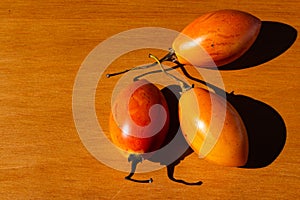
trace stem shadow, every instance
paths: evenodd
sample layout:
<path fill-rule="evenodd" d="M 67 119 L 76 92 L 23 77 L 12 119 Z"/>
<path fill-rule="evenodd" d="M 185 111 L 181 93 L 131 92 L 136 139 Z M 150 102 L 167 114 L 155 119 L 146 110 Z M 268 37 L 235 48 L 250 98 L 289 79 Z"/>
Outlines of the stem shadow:
<path fill-rule="evenodd" d="M 297 37 L 297 30 L 291 26 L 283 23 L 277 22 L 267 21 L 263 21 L 260 32 L 256 40 L 250 49 L 243 55 L 238 59 L 230 63 L 225 65 L 218 68 L 218 70 L 236 70 L 248 68 L 256 66 L 264 63 L 271 60 L 280 55 L 290 48 L 295 41 Z"/>
<path fill-rule="evenodd" d="M 180 179 L 176 179 L 174 176 L 175 167 L 186 157 L 190 155 L 193 151 L 189 146 L 184 137 L 181 131 L 179 122 L 178 113 L 178 100 L 180 96 L 181 88 L 177 85 L 171 85 L 166 87 L 161 90 L 167 101 L 169 109 L 170 115 L 170 125 L 166 140 L 164 142 L 163 146 L 158 153 L 154 153 L 148 160 L 167 166 L 167 175 L 170 180 L 187 185 L 200 185 L 202 184 L 201 180 L 195 183 L 188 182 Z"/>

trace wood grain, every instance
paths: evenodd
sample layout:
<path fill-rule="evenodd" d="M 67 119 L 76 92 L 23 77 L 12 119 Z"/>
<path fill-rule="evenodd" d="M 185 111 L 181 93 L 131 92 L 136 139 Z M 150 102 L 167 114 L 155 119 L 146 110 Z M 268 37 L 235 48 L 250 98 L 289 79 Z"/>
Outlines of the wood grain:
<path fill-rule="evenodd" d="M 87 55 L 100 43 L 117 33 L 139 27 L 162 27 L 178 31 L 200 15 L 209 11 L 227 8 L 243 10 L 251 13 L 264 21 L 279 22 L 288 25 L 298 31 L 300 26 L 299 2 L 294 0 L 254 1 L 227 1 L 223 0 L 185 1 L 181 0 L 171 1 L 129 1 L 125 0 L 117 1 L 75 0 L 16 1 L 2 0 L 0 4 L 0 143 L 0 199 L 163 199 L 299 199 L 300 170 L 299 129 L 299 79 L 300 51 L 298 38 L 285 48 L 293 31 L 286 35 L 284 29 L 275 29 L 273 37 L 267 42 L 264 51 L 269 56 L 267 62 L 261 61 L 258 65 L 242 68 L 240 63 L 220 72 L 222 76 L 227 92 L 243 95 L 235 99 L 241 107 L 241 111 L 258 114 L 260 109 L 265 109 L 267 114 L 274 113 L 283 120 L 283 124 L 271 126 L 270 122 L 278 122 L 279 118 L 262 121 L 255 127 L 258 132 L 267 135 L 268 139 L 264 138 L 266 151 L 274 144 L 274 135 L 281 127 L 286 136 L 283 150 L 274 161 L 257 168 L 233 168 L 218 166 L 200 159 L 193 153 L 185 158 L 175 169 L 175 177 L 190 182 L 203 181 L 201 186 L 191 186 L 173 182 L 167 176 L 167 171 L 165 167 L 159 170 L 135 175 L 138 179 L 154 178 L 153 184 L 141 184 L 123 180 L 126 173 L 115 170 L 101 163 L 90 154 L 81 142 L 74 123 L 72 111 L 72 91 L 77 72 Z M 105 126 L 109 109 L 106 104 L 110 102 L 111 91 L 118 78 L 108 79 L 102 78 L 98 85 L 96 98 L 98 107 L 106 109 L 97 110 L 98 115 L 103 117 L 101 123 Z M 147 57 L 149 50 L 140 50 L 119 58 L 108 68 L 114 71 L 123 70 L 149 61 Z M 283 51 L 274 53 L 280 43 Z M 165 52 L 152 50 L 159 56 Z M 253 110 L 246 107 L 253 105 Z M 192 69 L 186 69 L 192 74 Z"/>

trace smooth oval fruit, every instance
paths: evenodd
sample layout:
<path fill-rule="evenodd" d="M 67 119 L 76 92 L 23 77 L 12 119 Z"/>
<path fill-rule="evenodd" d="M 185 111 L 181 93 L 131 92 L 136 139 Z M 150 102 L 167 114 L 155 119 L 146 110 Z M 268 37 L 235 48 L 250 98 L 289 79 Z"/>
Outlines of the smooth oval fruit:
<path fill-rule="evenodd" d="M 248 154 L 248 138 L 245 127 L 241 118 L 233 106 L 222 97 L 216 94 L 201 88 L 193 88 L 182 94 L 181 98 L 179 100 L 179 115 L 180 125 L 185 138 L 194 151 L 201 157 L 220 165 L 227 166 L 243 166 L 247 162 Z M 212 112 L 212 107 L 213 105 L 214 112 Z"/>
<path fill-rule="evenodd" d="M 212 67 L 225 65 L 235 60 L 245 53 L 252 45 L 258 36 L 261 26 L 261 20 L 250 14 L 242 11 L 234 10 L 220 10 L 208 13 L 201 16 L 185 27 L 175 40 L 172 45 L 179 62 L 182 64 L 191 64 L 200 67 Z"/>
<path fill-rule="evenodd" d="M 148 153 L 159 149 L 163 143 L 168 131 L 169 123 L 169 113 L 166 101 L 160 90 L 153 84 L 144 79 L 142 80 L 136 81 L 120 92 L 117 97 L 112 107 L 112 111 L 110 115 L 109 124 L 110 135 L 113 143 L 122 149 L 129 153 L 135 153 L 139 154 Z"/>

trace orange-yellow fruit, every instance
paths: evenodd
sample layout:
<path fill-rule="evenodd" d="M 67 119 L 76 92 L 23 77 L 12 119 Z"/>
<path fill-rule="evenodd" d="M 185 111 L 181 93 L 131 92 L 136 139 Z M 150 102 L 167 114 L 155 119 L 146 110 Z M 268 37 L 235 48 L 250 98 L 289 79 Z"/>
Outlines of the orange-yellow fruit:
<path fill-rule="evenodd" d="M 168 131 L 169 123 L 169 115 L 167 103 L 161 91 L 153 84 L 145 80 L 140 80 L 134 82 L 118 94 L 117 98 L 112 107 L 112 111 L 110 115 L 109 126 L 112 142 L 119 147 L 129 153 L 147 153 L 159 149 L 163 143 Z"/>
<path fill-rule="evenodd" d="M 184 92 L 179 101 L 179 115 L 180 125 L 185 138 L 194 151 L 201 157 L 220 165 L 227 166 L 243 166 L 247 162 L 248 154 L 248 138 L 245 127 L 241 118 L 233 106 L 222 97 L 216 94 L 201 88 L 194 88 Z"/>
<path fill-rule="evenodd" d="M 235 60 L 245 53 L 252 45 L 258 36 L 261 26 L 261 20 L 250 14 L 242 11 L 234 10 L 220 10 L 208 13 L 201 16 L 185 27 L 175 40 L 172 45 L 178 59 L 181 64 L 191 64 L 200 67 L 215 67 L 212 61 L 218 66 L 221 66 L 229 63 Z"/>

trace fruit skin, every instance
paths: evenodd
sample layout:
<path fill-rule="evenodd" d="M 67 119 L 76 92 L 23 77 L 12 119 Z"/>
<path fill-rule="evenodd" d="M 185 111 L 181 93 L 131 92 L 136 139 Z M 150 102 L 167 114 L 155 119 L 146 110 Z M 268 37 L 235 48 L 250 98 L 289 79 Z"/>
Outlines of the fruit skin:
<path fill-rule="evenodd" d="M 185 27 L 175 40 L 172 45 L 178 59 L 181 64 L 191 64 L 200 67 L 209 67 L 222 66 L 235 60 L 245 53 L 252 45 L 258 36 L 261 26 L 261 20 L 250 14 L 242 11 L 234 10 L 220 10 L 208 13 L 201 16 Z M 211 62 L 214 61 L 215 65 Z"/>
<path fill-rule="evenodd" d="M 137 153 L 139 154 L 148 153 L 159 149 L 163 143 L 169 128 L 169 113 L 167 103 L 161 91 L 153 84 L 143 79 L 134 82 L 122 91 L 121 91 L 113 105 L 109 120 L 109 126 L 112 142 L 119 147 L 129 153 Z M 165 110 L 159 109 L 153 110 L 149 109 L 157 104 L 159 105 Z M 159 130 L 154 130 L 153 127 L 159 128 Z"/>
<path fill-rule="evenodd" d="M 236 167 L 245 165 L 248 157 L 248 138 L 246 129 L 241 118 L 233 106 L 222 97 L 205 89 L 199 88 L 195 88 L 189 90 L 182 95 L 179 101 L 179 115 L 180 125 L 185 138 L 194 151 L 201 157 L 220 165 Z M 213 119 L 215 124 L 221 126 L 221 132 L 216 133 L 211 129 L 215 128 L 210 126 Z M 201 149 L 204 142 L 208 142 L 209 139 L 214 142 L 210 145 L 206 146 Z M 219 113 L 226 113 L 224 122 L 223 124 Z M 212 101 L 216 111 L 212 119 Z"/>

